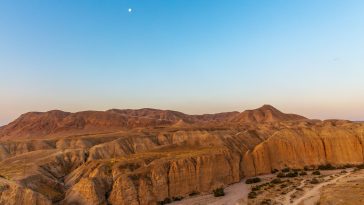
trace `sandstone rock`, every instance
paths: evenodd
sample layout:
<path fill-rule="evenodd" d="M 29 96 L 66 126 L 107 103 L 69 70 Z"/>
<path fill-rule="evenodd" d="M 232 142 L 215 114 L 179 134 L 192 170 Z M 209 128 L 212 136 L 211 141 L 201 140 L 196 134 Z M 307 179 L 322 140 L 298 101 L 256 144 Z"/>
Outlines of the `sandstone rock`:
<path fill-rule="evenodd" d="M 21 186 L 9 180 L 0 177 L 0 204 L 3 205 L 22 205 L 26 204 L 43 205 L 51 205 L 52 203 L 51 201 L 44 196 L 27 188 Z"/>
<path fill-rule="evenodd" d="M 213 189 L 226 186 L 240 181 L 243 177 L 269 173 L 274 169 L 282 169 L 286 167 L 302 169 L 306 166 L 316 166 L 328 164 L 339 166 L 350 164 L 359 164 L 364 162 L 364 124 L 340 120 L 329 120 L 325 121 L 309 120 L 297 115 L 285 114 L 270 106 L 265 106 L 261 108 L 241 113 L 234 112 L 209 115 L 188 115 L 178 112 L 149 109 L 131 110 L 111 110 L 103 112 L 91 112 L 67 113 L 59 111 L 26 114 L 7 126 L 0 128 L 0 164 L 0 174 L 8 185 L 4 187 L 8 190 L 0 194 L 0 202 L 18 204 L 28 200 L 37 204 L 139 204 L 155 204 L 168 198 L 187 196 L 192 193 L 210 193 Z M 16 199 L 18 193 L 24 196 Z"/>

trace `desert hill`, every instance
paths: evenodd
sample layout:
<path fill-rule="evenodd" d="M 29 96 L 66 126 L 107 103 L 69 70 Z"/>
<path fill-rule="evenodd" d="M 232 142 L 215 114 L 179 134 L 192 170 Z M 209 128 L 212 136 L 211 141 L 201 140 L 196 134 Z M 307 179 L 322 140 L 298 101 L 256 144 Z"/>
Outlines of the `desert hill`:
<path fill-rule="evenodd" d="M 22 115 L 17 119 L 9 124 L 0 128 L 0 138 L 6 138 L 6 139 L 53 136 L 60 136 L 68 134 L 85 134 L 111 132 L 139 127 L 156 127 L 160 126 L 167 127 L 177 123 L 179 124 L 182 122 L 190 124 L 212 124 L 221 122 L 228 123 L 236 122 L 237 123 L 276 122 L 281 121 L 302 120 L 307 119 L 301 116 L 283 113 L 268 104 L 262 107 L 254 110 L 249 110 L 242 112 L 229 112 L 213 114 L 195 115 L 190 115 L 175 111 L 153 109 L 147 108 L 134 110 L 130 109 L 113 109 L 105 111 L 86 111 L 73 113 L 56 110 L 45 112 L 30 112 Z"/>
<path fill-rule="evenodd" d="M 339 120 L 310 120 L 298 115 L 283 113 L 271 106 L 266 105 L 260 108 L 248 111 L 201 115 L 188 115 L 180 112 L 150 109 L 128 110 L 88 111 L 73 113 L 57 111 L 26 113 L 11 123 L 0 128 L 0 204 L 92 204 L 145 205 L 164 204 L 169 201 L 192 195 L 211 193 L 214 189 L 240 182 L 243 178 L 270 173 L 274 170 L 314 168 L 329 164 L 337 167 L 364 164 L 364 123 Z"/>
<path fill-rule="evenodd" d="M 270 105 L 263 105 L 262 107 L 257 109 L 251 110 L 247 110 L 243 112 L 238 114 L 231 119 L 231 121 L 236 122 L 271 122 L 286 121 L 305 120 L 306 118 L 299 115 L 293 114 L 287 114 L 282 112 Z"/>

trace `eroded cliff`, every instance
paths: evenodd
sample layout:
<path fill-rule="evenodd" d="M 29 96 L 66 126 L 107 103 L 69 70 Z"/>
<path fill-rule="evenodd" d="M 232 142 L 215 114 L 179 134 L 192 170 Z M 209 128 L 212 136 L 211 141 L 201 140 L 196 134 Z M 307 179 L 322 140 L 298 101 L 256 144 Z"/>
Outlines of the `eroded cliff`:
<path fill-rule="evenodd" d="M 38 128 L 43 126 L 48 127 L 41 138 L 29 139 L 16 137 L 12 141 L 7 137 L 0 141 L 0 180 L 3 185 L 0 200 L 0 204 L 20 204 L 27 200 L 35 204 L 153 204 L 169 199 L 184 197 L 198 193 L 210 193 L 214 189 L 238 182 L 244 177 L 269 173 L 274 169 L 314 167 L 327 164 L 338 166 L 349 164 L 360 164 L 364 162 L 364 124 L 345 121 L 324 121 L 306 120 L 300 116 L 282 113 L 269 106 L 264 106 L 260 109 L 241 113 L 225 113 L 210 115 L 189 116 L 179 112 L 148 110 L 108 110 L 118 120 L 128 116 L 134 120 L 144 118 L 174 122 L 167 126 L 125 128 L 124 124 L 120 125 L 123 129 L 115 131 L 115 124 L 111 123 L 106 115 L 102 114 L 101 120 L 106 122 L 97 122 L 98 118 L 91 113 L 87 113 L 87 123 L 79 129 L 90 133 L 69 135 L 76 128 L 70 124 L 72 131 L 65 131 L 62 123 L 68 122 L 74 114 L 53 112 L 49 115 L 56 115 L 50 123 L 43 121 L 49 117 L 38 113 L 35 118 L 36 122 L 27 127 L 29 116 L 19 120 L 20 124 L 14 123 L 3 129 L 3 133 L 18 135 L 28 129 L 33 130 L 29 136 L 39 132 Z M 114 126 L 106 132 L 100 134 L 92 128 L 86 129 L 90 124 L 98 126 Z M 53 135 L 62 133 L 67 132 L 65 136 Z M 17 127 L 24 126 L 24 130 Z M 11 130 L 14 125 L 17 129 Z"/>

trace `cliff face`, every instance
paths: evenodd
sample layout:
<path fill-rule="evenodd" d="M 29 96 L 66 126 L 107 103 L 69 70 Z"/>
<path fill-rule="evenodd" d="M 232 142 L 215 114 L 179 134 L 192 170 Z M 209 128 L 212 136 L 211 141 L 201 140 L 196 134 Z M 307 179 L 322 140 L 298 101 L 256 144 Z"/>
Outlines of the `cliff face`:
<path fill-rule="evenodd" d="M 67 193 L 63 203 L 67 204 L 72 203 L 101 204 L 106 203 L 107 199 L 110 204 L 155 204 L 156 201 L 163 201 L 164 199 L 179 196 L 186 196 L 194 192 L 202 193 L 205 192 L 211 192 L 213 189 L 237 182 L 241 179 L 240 168 L 240 156 L 231 154 L 228 150 L 209 150 L 197 150 L 192 153 L 180 152 L 173 153 L 173 157 L 158 155 L 153 159 L 141 157 L 139 163 L 135 163 L 135 161 L 130 159 L 115 161 L 111 164 L 103 163 L 96 165 L 92 163 L 81 168 L 70 175 L 71 177 L 65 180 L 71 184 L 75 184 L 71 190 Z M 94 170 L 85 174 L 84 169 L 88 169 L 92 166 Z M 145 164 L 150 160 L 154 160 L 148 164 Z M 73 175 L 83 175 L 77 177 Z"/>
<path fill-rule="evenodd" d="M 301 128 L 287 128 L 277 131 L 265 141 L 256 146 L 253 150 L 247 152 L 244 156 L 244 173 L 247 175 L 257 175 L 271 172 L 274 169 L 281 169 L 287 167 L 301 169 L 305 166 L 317 167 L 318 165 L 329 164 L 336 166 L 340 166 L 348 164 L 359 164 L 364 162 L 363 148 L 363 128 L 355 125 L 350 129 L 346 128 L 347 124 L 343 126 L 324 124 Z"/>
<path fill-rule="evenodd" d="M 360 164 L 364 162 L 364 124 L 345 121 L 322 121 L 304 120 L 299 116 L 281 113 L 270 106 L 264 106 L 260 109 L 238 113 L 222 113 L 214 115 L 206 115 L 190 116 L 177 112 L 145 109 L 141 110 L 109 110 L 113 117 L 108 114 L 87 112 L 80 115 L 87 116 L 84 124 L 74 123 L 73 119 L 78 119 L 74 114 L 55 111 L 49 114 L 53 120 L 48 120 L 44 113 L 34 113 L 24 117 L 1 130 L 17 135 L 32 130 L 28 136 L 33 136 L 44 128 L 43 139 L 25 139 L 21 138 L 0 140 L 0 194 L 0 204 L 22 204 L 26 201 L 35 204 L 154 204 L 167 198 L 184 197 L 194 193 L 211 193 L 213 189 L 238 182 L 244 177 L 270 173 L 273 169 L 314 167 L 327 164 L 338 166 L 349 164 Z M 130 129 L 113 131 L 109 128 L 105 134 L 96 134 L 91 125 L 113 127 L 116 121 L 107 119 L 120 119 L 121 125 L 131 119 L 138 119 L 135 123 L 145 122 L 141 118 L 152 119 L 162 122 L 173 121 L 170 126 L 156 127 L 141 127 Z M 48 133 L 62 133 L 64 129 L 74 135 L 54 136 Z M 84 134 L 74 131 L 74 127 L 80 127 L 90 133 Z M 70 129 L 62 126 L 66 121 Z"/>
<path fill-rule="evenodd" d="M 51 205 L 52 203 L 51 201 L 41 194 L 30 189 L 20 186 L 17 184 L 11 181 L 1 178 L 0 179 L 0 204 L 10 204 L 19 205 L 26 204 L 47 205 Z"/>

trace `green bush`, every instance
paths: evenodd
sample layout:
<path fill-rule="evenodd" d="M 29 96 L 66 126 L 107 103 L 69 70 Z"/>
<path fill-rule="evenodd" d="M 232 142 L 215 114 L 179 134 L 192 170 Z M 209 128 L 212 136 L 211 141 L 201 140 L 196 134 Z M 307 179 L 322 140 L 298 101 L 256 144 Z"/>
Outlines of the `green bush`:
<path fill-rule="evenodd" d="M 318 168 L 318 169 L 323 170 L 330 170 L 337 169 L 335 167 L 330 164 L 325 164 L 327 165 L 320 165 Z"/>
<path fill-rule="evenodd" d="M 355 166 L 351 164 L 347 164 L 342 167 L 343 168 L 351 168 Z"/>
<path fill-rule="evenodd" d="M 320 183 L 318 179 L 317 178 L 313 178 L 310 182 L 312 184 L 316 184 Z"/>
<path fill-rule="evenodd" d="M 281 172 L 277 174 L 277 177 L 282 178 L 286 177 L 285 176 L 285 174 Z"/>
<path fill-rule="evenodd" d="M 177 197 L 172 197 L 172 200 L 175 201 L 180 201 L 185 197 L 179 196 L 175 196 Z"/>
<path fill-rule="evenodd" d="M 364 169 L 364 164 L 359 164 L 361 165 L 357 165 L 356 168 L 360 169 Z"/>
<path fill-rule="evenodd" d="M 272 204 L 272 200 L 270 199 L 263 199 L 260 204 L 261 205 L 271 205 Z"/>
<path fill-rule="evenodd" d="M 288 173 L 284 176 L 288 177 L 292 177 L 291 178 L 299 176 L 298 175 L 298 173 L 294 171 Z"/>
<path fill-rule="evenodd" d="M 245 183 L 247 184 L 251 184 L 261 182 L 261 179 L 257 177 L 252 178 L 248 179 L 247 179 Z"/>
<path fill-rule="evenodd" d="M 271 183 L 274 184 L 278 184 L 282 183 L 282 180 L 280 178 L 276 178 L 272 180 Z"/>
<path fill-rule="evenodd" d="M 173 201 L 169 198 L 166 198 L 162 201 L 157 202 L 158 205 L 163 205 L 171 203 Z"/>
<path fill-rule="evenodd" d="M 248 196 L 249 199 L 252 199 L 257 197 L 257 193 L 253 191 L 249 193 Z"/>
<path fill-rule="evenodd" d="M 192 192 L 188 195 L 190 196 L 194 196 L 199 194 L 199 192 L 195 191 Z"/>
<path fill-rule="evenodd" d="M 273 174 L 277 173 L 279 171 L 276 169 L 274 169 L 270 172 Z"/>
<path fill-rule="evenodd" d="M 224 190 L 223 188 L 218 188 L 214 190 L 213 191 L 214 197 L 218 197 L 223 196 L 225 195 Z"/>
<path fill-rule="evenodd" d="M 252 186 L 252 191 L 258 191 L 262 188 L 259 186 L 254 186 L 253 188 Z"/>
<path fill-rule="evenodd" d="M 321 175 L 320 171 L 316 170 L 317 171 L 313 171 L 312 174 L 315 175 Z"/>
<path fill-rule="evenodd" d="M 282 169 L 282 172 L 289 172 L 291 170 L 289 168 L 286 168 Z"/>
<path fill-rule="evenodd" d="M 302 171 L 298 174 L 301 176 L 307 175 L 307 172 L 306 171 Z"/>

